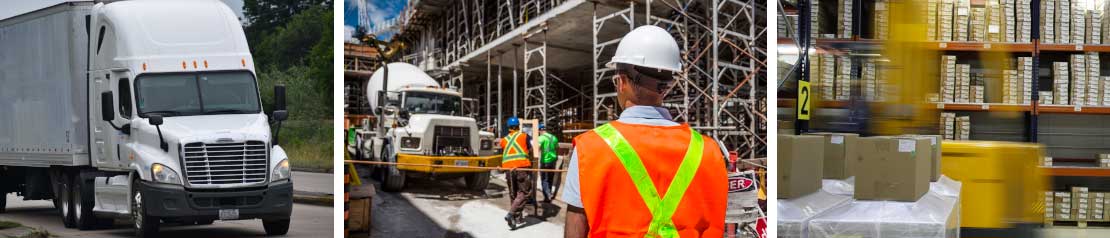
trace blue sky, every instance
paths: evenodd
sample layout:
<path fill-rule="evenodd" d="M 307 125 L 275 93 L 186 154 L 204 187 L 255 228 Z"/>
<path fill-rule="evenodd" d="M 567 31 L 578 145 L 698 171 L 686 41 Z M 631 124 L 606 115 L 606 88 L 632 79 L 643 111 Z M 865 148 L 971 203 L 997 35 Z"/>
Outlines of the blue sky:
<path fill-rule="evenodd" d="M 403 8 L 408 0 L 344 0 L 345 7 L 344 12 L 344 30 L 346 39 L 352 39 L 355 27 L 358 27 L 360 21 L 367 25 L 361 27 L 370 27 L 381 24 L 387 20 L 395 18 Z M 384 40 L 393 35 L 391 34 L 384 34 L 378 37 Z M 360 7 L 366 14 L 360 17 Z"/>

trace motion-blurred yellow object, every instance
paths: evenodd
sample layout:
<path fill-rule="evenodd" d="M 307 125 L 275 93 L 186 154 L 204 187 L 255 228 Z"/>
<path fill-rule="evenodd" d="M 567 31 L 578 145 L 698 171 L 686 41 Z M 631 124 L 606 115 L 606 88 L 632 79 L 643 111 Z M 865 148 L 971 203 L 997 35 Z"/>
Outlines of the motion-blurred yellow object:
<path fill-rule="evenodd" d="M 1027 143 L 983 141 L 957 141 L 945 140 L 942 144 L 942 154 L 941 171 L 944 175 L 962 183 L 960 211 L 961 228 L 1009 229 L 1018 223 L 1040 223 L 1043 219 L 1043 209 L 1036 208 L 1043 205 L 1043 192 L 1048 189 L 1048 179 L 1038 167 L 1045 150 L 1042 145 Z"/>

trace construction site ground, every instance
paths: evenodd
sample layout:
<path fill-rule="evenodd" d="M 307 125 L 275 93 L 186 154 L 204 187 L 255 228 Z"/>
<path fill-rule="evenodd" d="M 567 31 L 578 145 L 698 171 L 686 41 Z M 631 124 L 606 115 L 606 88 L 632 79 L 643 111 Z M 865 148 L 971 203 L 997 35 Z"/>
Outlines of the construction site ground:
<path fill-rule="evenodd" d="M 371 231 L 352 232 L 350 237 L 432 237 L 439 238 L 482 237 L 561 237 L 564 229 L 565 213 L 566 204 L 558 200 L 548 203 L 539 202 L 541 208 L 537 211 L 532 205 L 525 208 L 526 223 L 511 231 L 504 220 L 509 208 L 508 190 L 503 174 L 495 174 L 488 187 L 482 192 L 467 190 L 462 179 L 434 180 L 423 178 L 408 178 L 405 189 L 400 192 L 383 192 L 380 188 L 380 181 L 372 177 L 369 167 L 360 165 L 356 168 L 363 182 L 372 183 L 378 190 L 372 201 Z M 537 191 L 537 199 L 542 200 L 542 195 Z"/>

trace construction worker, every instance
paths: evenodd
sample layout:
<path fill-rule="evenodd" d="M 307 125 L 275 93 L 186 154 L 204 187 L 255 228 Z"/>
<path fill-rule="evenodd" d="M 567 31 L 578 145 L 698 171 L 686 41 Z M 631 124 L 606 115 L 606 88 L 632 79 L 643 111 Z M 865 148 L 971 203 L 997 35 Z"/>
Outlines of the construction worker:
<path fill-rule="evenodd" d="M 727 196 L 727 177 L 724 165 L 724 152 L 719 144 L 709 137 L 703 136 L 686 124 L 675 123 L 666 109 L 662 107 L 663 98 L 682 69 L 678 47 L 671 35 L 661 28 L 649 25 L 636 28 L 623 37 L 612 59 L 606 66 L 616 70 L 613 80 L 617 91 L 617 103 L 624 109 L 618 119 L 575 137 L 562 197 L 568 205 L 565 226 L 565 237 L 723 237 Z"/>
<path fill-rule="evenodd" d="M 556 169 L 557 154 L 558 140 L 555 136 L 551 134 L 545 129 L 545 125 L 541 123 L 538 125 L 539 131 L 539 144 L 541 156 L 541 169 Z M 554 196 L 553 192 L 557 190 L 558 185 L 554 183 L 554 179 L 558 175 L 554 172 L 541 172 L 541 184 L 544 197 L 544 202 L 550 203 Z"/>
<path fill-rule="evenodd" d="M 531 144 L 532 138 L 527 134 L 520 131 L 518 118 L 514 116 L 509 118 L 506 124 L 509 130 L 508 135 L 501 139 L 500 143 L 502 150 L 502 167 L 507 169 L 528 168 L 532 167 L 530 152 L 532 149 Z M 510 185 L 510 210 L 505 219 L 511 229 L 516 229 L 516 224 L 523 223 L 523 209 L 525 205 L 532 197 L 534 182 L 532 179 L 531 172 L 525 171 L 510 170 L 506 175 L 506 179 Z"/>

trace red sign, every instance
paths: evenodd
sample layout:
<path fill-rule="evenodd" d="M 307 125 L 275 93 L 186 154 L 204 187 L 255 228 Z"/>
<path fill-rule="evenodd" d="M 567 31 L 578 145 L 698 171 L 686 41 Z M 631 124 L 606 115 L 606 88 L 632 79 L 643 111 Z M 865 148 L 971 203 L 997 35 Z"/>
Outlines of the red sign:
<path fill-rule="evenodd" d="M 754 181 L 750 178 L 743 176 L 739 176 L 735 177 L 729 177 L 729 187 L 728 192 L 732 193 L 733 192 L 739 192 L 750 191 L 753 189 Z"/>
<path fill-rule="evenodd" d="M 759 238 L 765 238 L 767 237 L 766 232 L 767 226 L 765 218 L 760 218 L 757 220 L 756 227 L 756 232 Z"/>

